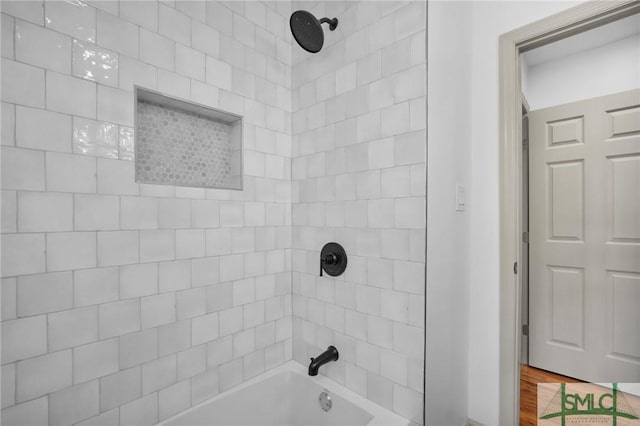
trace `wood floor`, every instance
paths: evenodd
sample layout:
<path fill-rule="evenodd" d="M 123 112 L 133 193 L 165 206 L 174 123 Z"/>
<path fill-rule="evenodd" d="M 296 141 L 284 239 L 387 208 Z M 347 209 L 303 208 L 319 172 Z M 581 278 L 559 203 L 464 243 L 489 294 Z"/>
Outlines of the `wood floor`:
<path fill-rule="evenodd" d="M 522 364 L 521 367 L 520 393 L 520 426 L 537 426 L 537 383 L 573 383 L 582 381 L 564 376 L 538 369 Z"/>

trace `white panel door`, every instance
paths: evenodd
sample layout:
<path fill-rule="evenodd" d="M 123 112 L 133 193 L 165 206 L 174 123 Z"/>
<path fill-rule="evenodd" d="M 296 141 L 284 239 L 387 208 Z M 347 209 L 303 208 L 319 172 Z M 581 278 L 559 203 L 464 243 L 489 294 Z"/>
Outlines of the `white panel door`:
<path fill-rule="evenodd" d="M 529 193 L 530 258 L 529 303 L 529 363 L 533 366 L 591 382 L 640 382 L 640 89 L 530 112 Z"/>

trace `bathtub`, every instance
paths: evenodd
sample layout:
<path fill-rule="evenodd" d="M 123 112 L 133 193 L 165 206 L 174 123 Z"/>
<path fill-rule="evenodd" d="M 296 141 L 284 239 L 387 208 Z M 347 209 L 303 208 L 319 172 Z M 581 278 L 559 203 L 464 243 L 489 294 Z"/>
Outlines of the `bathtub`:
<path fill-rule="evenodd" d="M 411 422 L 343 387 L 325 376 L 308 377 L 305 367 L 292 360 L 228 391 L 211 398 L 185 411 L 162 422 L 159 426 L 299 426 L 347 426 L 368 425 L 409 426 Z M 331 407 L 328 412 L 322 409 L 319 401 L 321 392 L 326 392 L 331 398 Z"/>

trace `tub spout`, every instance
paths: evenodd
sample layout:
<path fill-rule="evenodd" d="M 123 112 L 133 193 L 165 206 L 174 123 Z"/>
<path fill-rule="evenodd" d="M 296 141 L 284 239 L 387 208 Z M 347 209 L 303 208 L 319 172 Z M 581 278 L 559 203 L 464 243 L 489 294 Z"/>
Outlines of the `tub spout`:
<path fill-rule="evenodd" d="M 308 372 L 309 376 L 316 376 L 318 373 L 318 369 L 323 365 L 328 363 L 332 361 L 337 361 L 339 357 L 338 350 L 333 346 L 329 346 L 326 351 L 321 354 L 315 358 L 311 358 L 311 361 L 309 365 Z"/>

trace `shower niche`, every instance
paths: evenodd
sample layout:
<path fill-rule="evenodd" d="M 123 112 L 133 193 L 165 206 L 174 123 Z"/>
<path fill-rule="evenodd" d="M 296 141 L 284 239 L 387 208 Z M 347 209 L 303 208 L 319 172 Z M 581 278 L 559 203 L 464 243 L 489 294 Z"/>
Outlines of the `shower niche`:
<path fill-rule="evenodd" d="M 135 91 L 135 173 L 137 182 L 165 185 L 242 190 L 242 117 L 240 116 L 145 89 L 136 86 Z"/>

